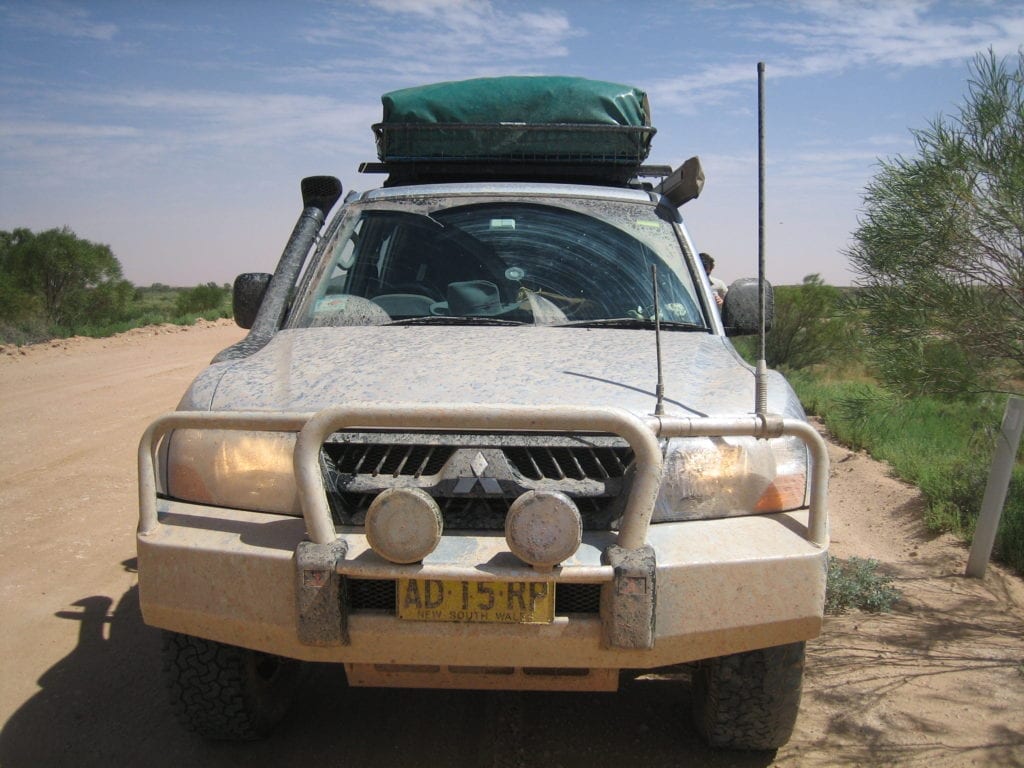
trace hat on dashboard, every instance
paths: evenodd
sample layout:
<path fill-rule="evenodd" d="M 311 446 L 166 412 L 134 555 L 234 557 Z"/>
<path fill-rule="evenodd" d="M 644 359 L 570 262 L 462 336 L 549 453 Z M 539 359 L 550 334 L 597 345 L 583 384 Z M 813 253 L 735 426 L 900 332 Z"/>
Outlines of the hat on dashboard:
<path fill-rule="evenodd" d="M 446 293 L 447 301 L 434 303 L 431 308 L 432 315 L 445 316 L 491 316 L 503 314 L 519 308 L 519 303 L 502 304 L 497 284 L 486 280 L 473 280 L 471 281 L 453 282 L 448 285 Z"/>

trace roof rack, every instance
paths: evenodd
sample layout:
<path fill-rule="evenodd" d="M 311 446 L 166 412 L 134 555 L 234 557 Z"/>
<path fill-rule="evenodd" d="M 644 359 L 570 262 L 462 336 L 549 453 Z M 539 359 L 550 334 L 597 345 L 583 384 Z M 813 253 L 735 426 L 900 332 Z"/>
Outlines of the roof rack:
<path fill-rule="evenodd" d="M 546 180 L 587 181 L 602 184 L 624 184 L 636 175 L 649 151 L 650 141 L 656 131 L 654 127 L 564 123 L 535 124 L 517 123 L 377 123 L 373 127 L 381 164 L 363 164 L 365 172 L 388 172 L 390 177 L 386 185 L 460 180 Z"/>
<path fill-rule="evenodd" d="M 385 187 L 435 183 L 478 181 L 530 181 L 592 184 L 600 186 L 627 186 L 641 178 L 665 178 L 673 172 L 671 166 L 663 165 L 613 166 L 599 163 L 554 161 L 525 159 L 515 161 L 477 162 L 459 162 L 445 159 L 433 161 L 362 162 L 358 167 L 359 173 L 374 174 L 388 174 L 389 178 L 384 183 Z"/>

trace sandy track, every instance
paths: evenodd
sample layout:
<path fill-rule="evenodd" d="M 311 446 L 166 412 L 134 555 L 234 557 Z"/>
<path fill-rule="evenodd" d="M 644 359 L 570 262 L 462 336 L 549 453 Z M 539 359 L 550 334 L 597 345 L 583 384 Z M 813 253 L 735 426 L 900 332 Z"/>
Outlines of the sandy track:
<path fill-rule="evenodd" d="M 1024 588 L 1020 579 L 994 567 L 984 582 L 962 578 L 966 551 L 947 537 L 929 536 L 920 526 L 917 494 L 864 456 L 833 447 L 832 522 L 835 555 L 876 557 L 893 576 L 905 596 L 894 613 L 885 616 L 855 615 L 828 619 L 824 636 L 811 644 L 803 707 L 794 740 L 775 755 L 711 753 L 702 747 L 687 721 L 688 680 L 640 680 L 615 695 L 348 690 L 339 669 L 319 666 L 306 683 L 297 707 L 273 738 L 259 745 L 208 744 L 181 731 L 170 719 L 159 675 L 159 633 L 141 624 L 133 568 L 136 507 L 135 455 L 138 437 L 154 416 L 173 408 L 189 381 L 217 351 L 243 335 L 235 326 L 220 324 L 183 330 L 144 329 L 107 340 L 73 340 L 28 350 L 0 349 L 0 608 L 0 764 L 6 768 L 43 765 L 270 765 L 457 766 L 739 765 L 744 766 L 896 765 L 901 766 L 1024 765 Z"/>

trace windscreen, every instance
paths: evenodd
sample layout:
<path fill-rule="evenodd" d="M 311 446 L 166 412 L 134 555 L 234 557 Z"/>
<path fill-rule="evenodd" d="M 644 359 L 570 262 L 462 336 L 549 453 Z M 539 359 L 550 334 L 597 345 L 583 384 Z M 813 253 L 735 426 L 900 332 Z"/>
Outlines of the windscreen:
<path fill-rule="evenodd" d="M 363 208 L 355 211 L 323 251 L 325 261 L 317 268 L 309 294 L 298 306 L 298 325 L 311 326 L 371 324 L 500 324 L 579 325 L 648 323 L 654 319 L 654 265 L 656 274 L 661 322 L 694 330 L 707 330 L 677 236 L 671 225 L 656 217 L 651 207 L 620 202 L 579 202 L 575 208 L 520 202 L 495 202 L 470 205 L 434 206 L 423 210 Z"/>

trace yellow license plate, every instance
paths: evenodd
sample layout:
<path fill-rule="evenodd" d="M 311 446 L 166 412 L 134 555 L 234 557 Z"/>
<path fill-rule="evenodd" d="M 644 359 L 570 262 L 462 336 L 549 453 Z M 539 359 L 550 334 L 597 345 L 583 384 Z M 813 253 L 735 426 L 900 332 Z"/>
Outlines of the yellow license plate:
<path fill-rule="evenodd" d="M 397 612 L 399 617 L 407 620 L 497 623 L 551 623 L 554 617 L 555 587 L 554 582 L 527 582 L 459 581 L 420 579 L 398 579 L 397 584 Z"/>

